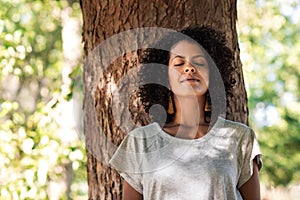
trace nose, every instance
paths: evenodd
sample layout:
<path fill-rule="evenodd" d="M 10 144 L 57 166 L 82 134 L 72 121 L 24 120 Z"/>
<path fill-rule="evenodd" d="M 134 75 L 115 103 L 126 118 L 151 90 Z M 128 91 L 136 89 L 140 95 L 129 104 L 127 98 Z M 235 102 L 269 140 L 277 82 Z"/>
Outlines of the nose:
<path fill-rule="evenodd" d="M 196 70 L 192 65 L 188 65 L 184 70 L 185 73 L 195 73 L 196 71 Z"/>

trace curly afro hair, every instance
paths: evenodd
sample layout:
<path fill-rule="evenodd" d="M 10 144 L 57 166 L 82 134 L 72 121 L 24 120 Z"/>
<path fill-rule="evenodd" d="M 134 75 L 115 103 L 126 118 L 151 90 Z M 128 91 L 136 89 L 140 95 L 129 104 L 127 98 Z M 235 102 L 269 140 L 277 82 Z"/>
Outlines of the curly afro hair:
<path fill-rule="evenodd" d="M 138 95 L 147 114 L 153 105 L 159 104 L 165 109 L 163 112 L 151 113 L 152 120 L 160 123 L 164 122 L 168 123 L 172 121 L 174 114 L 167 113 L 166 117 L 164 113 L 168 109 L 170 96 L 174 100 L 174 93 L 169 89 L 168 66 L 171 48 L 177 43 L 183 40 L 187 40 L 193 42 L 197 42 L 203 49 L 210 68 L 210 77 L 209 92 L 207 92 L 207 97 L 212 109 L 215 113 L 205 113 L 205 119 L 214 120 L 214 122 L 219 115 L 227 115 L 224 112 L 226 106 L 226 95 L 230 94 L 234 83 L 232 75 L 233 67 L 232 65 L 234 57 L 232 52 L 226 45 L 225 35 L 209 27 L 203 26 L 199 27 L 189 27 L 184 29 L 179 32 L 170 32 L 165 35 L 158 41 L 154 44 L 154 48 L 149 48 L 143 51 L 140 56 L 140 62 L 142 65 L 138 73 L 140 80 Z M 225 87 L 221 88 L 219 83 L 211 84 L 216 78 L 219 73 L 221 76 L 221 84 Z M 212 94 L 217 102 L 225 102 L 225 104 L 219 106 L 214 104 L 215 101 L 211 101 Z M 223 89 L 223 93 L 219 92 Z"/>

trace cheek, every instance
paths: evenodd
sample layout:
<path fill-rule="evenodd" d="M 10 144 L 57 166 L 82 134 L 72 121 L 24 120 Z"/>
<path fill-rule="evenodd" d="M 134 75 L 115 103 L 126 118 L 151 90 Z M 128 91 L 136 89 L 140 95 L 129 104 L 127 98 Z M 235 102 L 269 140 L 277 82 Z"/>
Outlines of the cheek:
<path fill-rule="evenodd" d="M 177 79 L 178 81 L 179 75 L 179 74 L 176 70 L 172 69 L 169 68 L 168 73 L 169 81 L 170 85 L 174 84 L 176 81 Z"/>
<path fill-rule="evenodd" d="M 209 84 L 209 73 L 205 74 L 205 80 L 207 87 Z"/>
<path fill-rule="evenodd" d="M 209 77 L 210 79 L 209 75 L 210 77 L 209 70 L 207 69 L 201 69 L 203 70 L 199 70 L 199 72 L 203 78 L 203 79 L 208 87 L 209 84 Z"/>

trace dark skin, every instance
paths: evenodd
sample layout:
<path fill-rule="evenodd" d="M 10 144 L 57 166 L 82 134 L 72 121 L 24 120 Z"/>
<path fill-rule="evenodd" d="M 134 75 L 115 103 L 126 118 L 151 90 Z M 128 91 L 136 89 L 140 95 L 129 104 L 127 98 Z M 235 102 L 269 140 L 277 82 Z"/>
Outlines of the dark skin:
<path fill-rule="evenodd" d="M 254 160 L 253 169 L 253 173 L 250 179 L 243 185 L 239 189 L 240 193 L 244 200 L 259 200 L 261 199 L 260 194 L 260 186 L 258 172 L 258 166 L 256 162 Z M 123 200 L 141 200 L 143 199 L 143 195 L 138 192 L 132 187 L 130 185 L 128 182 L 124 181 L 123 188 Z"/>
<path fill-rule="evenodd" d="M 209 77 L 209 67 L 205 55 L 199 45 L 191 42 L 183 40 L 174 45 L 171 50 L 169 64 L 169 71 L 168 71 L 170 86 L 176 97 L 174 99 L 174 103 L 176 110 L 173 121 L 165 125 L 163 129 L 167 133 L 175 137 L 186 139 L 195 139 L 200 138 L 207 134 L 209 128 L 207 123 L 205 123 L 204 116 L 205 95 L 208 89 Z M 254 160 L 253 169 L 253 173 L 249 180 L 239 188 L 240 193 L 244 200 L 260 200 L 260 188 L 257 163 Z M 128 182 L 124 181 L 123 192 L 123 200 L 139 200 L 143 199 L 143 195 L 136 191 Z M 191 113 L 195 113 L 192 116 Z"/>
<path fill-rule="evenodd" d="M 121 199 L 126 200 L 141 200 L 143 199 L 143 195 L 136 191 L 129 183 L 124 180 L 123 189 L 123 198 Z"/>
<path fill-rule="evenodd" d="M 258 166 L 256 162 L 257 161 L 254 161 L 253 168 L 253 173 L 250 179 L 243 185 L 239 189 L 240 193 L 244 200 L 259 200 L 261 199 L 260 194 L 260 188 L 259 175 L 259 171 Z"/>

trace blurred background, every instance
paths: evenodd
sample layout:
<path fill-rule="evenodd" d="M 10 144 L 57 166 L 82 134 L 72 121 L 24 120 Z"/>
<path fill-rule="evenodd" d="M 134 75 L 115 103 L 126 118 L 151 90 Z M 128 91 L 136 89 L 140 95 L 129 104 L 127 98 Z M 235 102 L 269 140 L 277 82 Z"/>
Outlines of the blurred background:
<path fill-rule="evenodd" d="M 59 1 L 51 0 L 36 1 L 30 0 L 0 0 L 0 122 L 0 200 L 15 199 L 87 199 L 87 180 L 85 161 L 86 159 L 81 117 L 82 85 L 81 77 L 82 71 L 82 54 L 81 32 L 82 20 L 80 6 L 77 0 L 63 0 Z M 249 100 L 250 120 L 250 125 L 256 132 L 264 155 L 263 159 L 264 165 L 261 172 L 262 192 L 263 199 L 294 200 L 299 198 L 300 194 L 300 80 L 300 42 L 299 38 L 300 26 L 300 0 L 238 0 L 238 20 L 237 27 L 245 80 Z"/>
<path fill-rule="evenodd" d="M 80 118 L 81 103 L 82 97 L 82 84 L 80 76 L 82 71 L 82 55 L 81 32 L 82 20 L 79 2 L 63 0 L 59 1 L 53 0 L 36 1 L 32 0 L 0 0 L 0 79 L 1 83 L 0 92 L 0 199 L 6 200 L 11 199 L 87 199 L 87 179 L 85 162 L 86 158 Z"/>
<path fill-rule="evenodd" d="M 238 0 L 238 26 L 239 41 L 245 81 L 249 100 L 250 120 L 250 126 L 254 128 L 261 146 L 263 154 L 263 168 L 261 172 L 261 179 L 263 183 L 263 197 L 267 199 L 285 200 L 290 199 L 297 200 L 300 196 L 300 99 L 300 42 L 299 38 L 300 28 L 300 0 Z"/>

